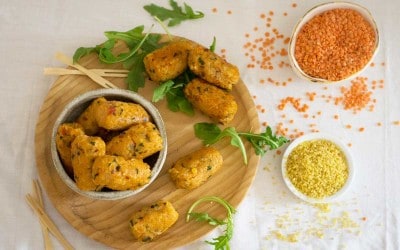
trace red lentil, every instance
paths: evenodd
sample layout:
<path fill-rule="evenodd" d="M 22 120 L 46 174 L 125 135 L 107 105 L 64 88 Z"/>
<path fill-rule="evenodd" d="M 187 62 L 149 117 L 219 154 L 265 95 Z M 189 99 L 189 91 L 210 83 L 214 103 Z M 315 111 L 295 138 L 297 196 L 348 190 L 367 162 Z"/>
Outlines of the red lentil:
<path fill-rule="evenodd" d="M 356 112 L 361 110 L 367 106 L 371 100 L 372 92 L 368 90 L 368 87 L 366 83 L 366 78 L 358 77 L 356 79 L 352 80 L 350 88 L 341 87 L 342 96 L 335 98 L 335 104 L 342 103 L 345 110 L 352 110 Z"/>
<path fill-rule="evenodd" d="M 324 12 L 314 17 L 304 25 L 298 34 L 295 46 L 295 57 L 301 69 L 308 75 L 334 81 L 341 80 L 355 73 L 364 67 L 373 55 L 375 48 L 376 39 L 374 31 L 370 24 L 365 20 L 361 14 L 354 10 L 348 9 L 332 9 Z"/>

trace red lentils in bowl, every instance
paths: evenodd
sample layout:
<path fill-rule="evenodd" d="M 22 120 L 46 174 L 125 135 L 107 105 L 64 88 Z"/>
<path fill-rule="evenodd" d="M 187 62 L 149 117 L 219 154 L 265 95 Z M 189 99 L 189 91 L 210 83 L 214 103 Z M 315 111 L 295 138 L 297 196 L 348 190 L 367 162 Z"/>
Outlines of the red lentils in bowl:
<path fill-rule="evenodd" d="M 315 82 L 335 82 L 347 79 L 352 77 L 359 73 L 368 66 L 377 51 L 379 42 L 379 36 L 375 22 L 368 10 L 356 4 L 344 2 L 332 2 L 319 5 L 310 10 L 306 14 L 295 27 L 289 47 L 289 56 L 293 69 L 302 77 Z"/>

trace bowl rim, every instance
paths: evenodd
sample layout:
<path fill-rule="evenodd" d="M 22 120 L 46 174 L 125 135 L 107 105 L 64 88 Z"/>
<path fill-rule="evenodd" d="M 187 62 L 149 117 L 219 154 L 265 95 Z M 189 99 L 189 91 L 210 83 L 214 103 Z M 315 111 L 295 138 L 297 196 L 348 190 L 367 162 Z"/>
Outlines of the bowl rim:
<path fill-rule="evenodd" d="M 129 90 L 119 89 L 97 89 L 86 92 L 75 97 L 70 101 L 66 105 L 58 116 L 53 126 L 51 137 L 51 154 L 53 165 L 64 183 L 72 190 L 79 194 L 89 198 L 101 200 L 115 200 L 129 197 L 141 192 L 151 184 L 157 177 L 164 165 L 167 153 L 167 135 L 165 125 L 161 115 L 156 107 L 149 101 L 142 96 Z M 143 186 L 134 190 L 98 192 L 99 191 L 85 191 L 78 188 L 75 183 L 66 172 L 59 156 L 55 141 L 58 128 L 61 124 L 67 122 L 66 120 L 67 116 L 71 114 L 72 110 L 83 104 L 90 102 L 99 97 L 104 97 L 111 100 L 123 99 L 125 101 L 130 101 L 139 104 L 144 107 L 152 118 L 160 133 L 163 139 L 163 147 L 161 151 L 159 151 L 159 155 L 152 169 L 151 177 L 149 182 Z"/>
<path fill-rule="evenodd" d="M 352 155 L 348 146 L 343 143 L 338 137 L 331 134 L 319 132 L 315 133 L 306 134 L 294 140 L 286 149 L 283 155 L 281 165 L 282 179 L 283 177 L 284 182 L 290 191 L 297 197 L 306 202 L 311 203 L 324 203 L 335 202 L 347 192 L 353 182 L 355 173 L 354 162 Z M 295 187 L 287 176 L 286 171 L 286 164 L 288 157 L 295 147 L 296 148 L 299 144 L 308 141 L 312 141 L 314 140 L 327 140 L 333 143 L 338 146 L 345 156 L 347 161 L 347 165 L 349 172 L 348 178 L 342 188 L 332 195 L 324 198 L 319 199 L 315 198 L 309 197 L 302 193 Z"/>
<path fill-rule="evenodd" d="M 293 70 L 300 78 L 308 80 L 312 82 L 319 83 L 336 83 L 345 81 L 353 78 L 357 76 L 365 70 L 371 63 L 378 52 L 379 48 L 380 40 L 378 26 L 373 16 L 369 10 L 365 7 L 359 4 L 345 1 L 333 1 L 316 5 L 307 11 L 297 22 L 293 29 L 291 34 L 291 38 L 288 45 L 288 52 L 289 62 Z M 357 11 L 369 22 L 375 33 L 376 38 L 374 51 L 369 61 L 358 71 L 342 79 L 334 81 L 308 75 L 301 68 L 295 58 L 295 46 L 297 38 L 297 35 L 305 23 L 315 16 L 325 11 L 338 8 L 349 8 Z"/>

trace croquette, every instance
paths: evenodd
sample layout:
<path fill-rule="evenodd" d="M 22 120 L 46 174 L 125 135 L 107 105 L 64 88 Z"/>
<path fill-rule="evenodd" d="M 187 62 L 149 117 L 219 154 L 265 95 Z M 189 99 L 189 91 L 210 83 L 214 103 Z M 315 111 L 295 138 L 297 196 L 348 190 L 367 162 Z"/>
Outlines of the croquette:
<path fill-rule="evenodd" d="M 56 138 L 55 140 L 57 149 L 62 162 L 68 175 L 73 177 L 73 170 L 71 158 L 71 145 L 75 138 L 80 135 L 85 135 L 84 130 L 82 126 L 78 123 L 64 123 L 59 126 L 57 130 Z"/>
<path fill-rule="evenodd" d="M 100 103 L 97 107 L 95 114 L 96 120 L 98 126 L 110 130 L 120 130 L 125 129 L 136 123 L 145 122 L 150 120 L 149 115 L 145 109 L 141 105 L 134 103 L 118 101 L 109 101 Z"/>
<path fill-rule="evenodd" d="M 191 104 L 202 112 L 216 122 L 223 124 L 227 124 L 232 121 L 237 111 L 238 106 L 233 95 L 232 94 L 213 85 L 199 78 L 195 78 L 185 86 L 184 92 L 185 96 Z"/>
<path fill-rule="evenodd" d="M 178 40 L 170 43 L 161 48 L 154 51 L 146 55 L 143 61 L 144 63 L 145 69 L 151 80 L 158 82 L 164 82 L 175 78 L 181 74 L 187 69 L 188 65 L 188 56 L 189 52 L 193 47 L 195 43 L 187 40 Z"/>
<path fill-rule="evenodd" d="M 185 189 L 190 190 L 197 188 L 203 184 L 222 167 L 223 163 L 223 158 L 219 151 L 212 147 L 204 147 L 200 149 L 180 158 L 168 171 L 172 180 L 177 188 Z"/>
<path fill-rule="evenodd" d="M 73 169 L 74 173 L 74 177 L 77 187 L 85 191 L 93 191 L 98 190 L 99 187 L 93 182 L 92 175 L 92 167 L 96 157 L 105 155 L 106 150 L 106 146 L 104 142 L 100 137 L 96 137 L 84 135 L 78 135 L 74 140 L 71 145 L 71 156 Z"/>
<path fill-rule="evenodd" d="M 145 122 L 132 125 L 131 127 L 112 139 L 107 143 L 106 148 L 107 154 L 111 155 L 115 155 L 122 156 L 127 159 L 135 158 L 139 159 L 143 159 L 159 151 L 163 148 L 163 140 L 158 129 L 153 123 L 149 122 Z"/>
<path fill-rule="evenodd" d="M 206 48 L 201 46 L 194 46 L 190 51 L 188 58 L 188 65 L 191 71 L 196 75 L 208 82 L 214 85 L 227 90 L 232 90 L 232 87 L 238 82 L 240 77 L 238 68 L 234 65 L 229 63 L 225 60 L 213 52 Z"/>
<path fill-rule="evenodd" d="M 129 221 L 131 232 L 135 239 L 142 242 L 148 242 L 152 240 L 166 231 L 178 220 L 179 215 L 178 213 L 170 202 L 161 200 L 150 205 L 144 207 L 132 215 Z"/>
<path fill-rule="evenodd" d="M 98 132 L 99 128 L 97 123 L 95 114 L 98 106 L 102 103 L 108 102 L 107 101 L 104 97 L 100 97 L 96 99 L 84 110 L 84 111 L 78 118 L 76 121 L 77 123 L 81 124 L 84 129 L 86 135 L 90 135 L 88 136 L 94 135 Z"/>
<path fill-rule="evenodd" d="M 133 159 L 127 160 L 123 157 L 119 156 L 104 155 L 96 158 L 93 164 L 92 171 L 92 175 L 93 181 L 97 186 L 106 187 L 113 190 L 135 190 L 148 183 L 151 177 L 151 170 L 149 165 L 141 160 L 137 159 Z"/>

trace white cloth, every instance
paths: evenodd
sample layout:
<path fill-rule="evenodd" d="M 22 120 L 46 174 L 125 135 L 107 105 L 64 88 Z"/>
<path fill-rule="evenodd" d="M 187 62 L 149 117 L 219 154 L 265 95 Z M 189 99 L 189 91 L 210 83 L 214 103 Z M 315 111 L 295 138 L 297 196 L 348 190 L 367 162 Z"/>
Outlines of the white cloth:
<path fill-rule="evenodd" d="M 349 86 L 349 82 L 331 85 L 324 85 L 312 84 L 300 79 L 287 67 L 280 68 L 275 65 L 274 71 L 246 67 L 251 58 L 245 56 L 244 43 L 260 36 L 276 27 L 282 35 L 289 36 L 298 19 L 309 9 L 321 1 L 226 1 L 203 0 L 199 1 L 185 1 L 195 9 L 206 13 L 203 19 L 188 21 L 170 29 L 171 33 L 189 38 L 205 45 L 211 44 L 214 35 L 217 39 L 217 52 L 224 48 L 227 59 L 239 67 L 241 76 L 260 107 L 260 122 L 266 122 L 274 128 L 281 122 L 292 130 L 296 128 L 309 134 L 311 123 L 320 131 L 335 134 L 346 143 L 352 143 L 351 150 L 355 161 L 356 175 L 351 188 L 342 201 L 331 205 L 331 211 L 324 213 L 318 208 L 301 202 L 292 195 L 284 185 L 280 171 L 280 155 L 270 152 L 262 158 L 254 183 L 238 209 L 235 219 L 234 235 L 231 244 L 232 249 L 400 249 L 400 243 L 400 154 L 400 126 L 394 123 L 400 120 L 400 72 L 398 68 L 400 64 L 400 36 L 398 20 L 400 15 L 400 2 L 395 0 L 382 1 L 372 0 L 362 1 L 362 5 L 370 9 L 378 24 L 381 38 L 379 52 L 374 60 L 375 66 L 367 68 L 362 74 L 368 81 L 384 79 L 384 87 L 373 90 L 372 98 L 376 99 L 374 112 L 363 110 L 356 114 L 325 101 L 322 97 L 311 103 L 309 111 L 310 116 L 322 111 L 316 118 L 304 118 L 289 105 L 282 112 L 277 109 L 280 99 L 290 95 L 305 99 L 307 92 L 336 96 L 340 85 Z M 42 75 L 44 67 L 65 67 L 54 59 L 55 52 L 60 51 L 71 56 L 77 47 L 94 45 L 104 40 L 103 32 L 107 30 L 127 30 L 141 24 L 149 27 L 155 22 L 143 8 L 150 1 L 109 1 L 105 0 L 87 1 L 48 1 L 0 1 L 0 125 L 0 205 L 0 249 L 42 249 L 44 245 L 38 220 L 24 200 L 25 194 L 32 191 L 31 180 L 37 177 L 34 148 L 34 131 L 40 107 L 56 77 Z M 64 235 L 76 249 L 107 249 L 109 248 L 84 236 L 68 224 L 45 196 L 45 208 Z M 213 249 L 203 241 L 214 237 L 222 232 L 218 230 L 181 249 Z M 263 85 L 259 80 L 270 78 L 283 82 L 292 77 L 286 87 L 271 85 L 266 79 Z M 293 233 L 299 238 L 296 244 L 280 239 L 278 233 L 286 236 Z M 261 18 L 262 13 L 268 15 L 271 10 L 274 14 L 269 29 Z M 168 1 L 155 0 L 150 2 L 168 7 Z M 153 32 L 164 32 L 159 25 L 155 25 Z M 57 249 L 62 247 L 53 239 Z M 346 128 L 346 124 L 353 124 L 351 129 Z M 284 62 L 288 62 L 287 57 L 281 57 Z M 365 132 L 357 131 L 364 126 Z"/>

